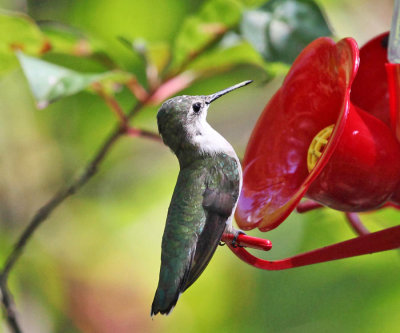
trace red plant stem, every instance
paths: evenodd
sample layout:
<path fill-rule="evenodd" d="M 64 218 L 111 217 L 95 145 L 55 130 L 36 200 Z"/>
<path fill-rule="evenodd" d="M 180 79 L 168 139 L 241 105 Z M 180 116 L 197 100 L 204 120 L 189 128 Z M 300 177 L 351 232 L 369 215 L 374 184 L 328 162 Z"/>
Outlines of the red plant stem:
<path fill-rule="evenodd" d="M 117 101 L 114 97 L 105 93 L 99 84 L 95 85 L 95 89 L 99 95 L 106 103 L 109 107 L 114 113 L 120 121 L 122 127 L 127 135 L 134 137 L 142 137 L 154 140 L 159 142 L 163 142 L 161 138 L 158 134 L 145 130 L 136 128 L 129 125 L 129 119 L 133 116 L 136 111 L 131 112 L 127 117 L 121 107 Z M 150 102 L 150 97 L 146 96 L 146 102 Z"/>
<path fill-rule="evenodd" d="M 266 270 L 281 270 L 341 259 L 384 251 L 395 249 L 400 247 L 400 226 L 396 226 L 391 228 L 361 236 L 345 241 L 294 256 L 285 259 L 273 261 L 269 261 L 258 258 L 249 253 L 244 247 L 234 247 L 229 241 L 227 244 L 231 251 L 242 260 L 254 267 Z"/>
<path fill-rule="evenodd" d="M 123 110 L 115 98 L 111 95 L 106 93 L 102 87 L 100 83 L 94 83 L 93 87 L 97 93 L 105 102 L 117 117 L 119 120 L 122 126 L 127 126 L 128 120 L 128 119 Z"/>
<path fill-rule="evenodd" d="M 149 104 L 158 104 L 164 101 L 172 96 L 178 92 L 184 89 L 190 85 L 196 78 L 195 74 L 189 71 L 181 73 L 181 74 L 171 78 L 158 87 L 154 92 L 151 97 L 148 101 Z"/>
<path fill-rule="evenodd" d="M 320 208 L 323 208 L 324 206 L 314 201 L 310 200 L 307 200 L 302 202 L 297 205 L 296 210 L 299 213 L 303 213 Z"/>
<path fill-rule="evenodd" d="M 162 142 L 162 140 L 160 136 L 156 133 L 141 129 L 139 129 L 131 126 L 126 129 L 126 134 L 133 137 L 142 137 L 146 138 L 160 142 Z"/>
<path fill-rule="evenodd" d="M 117 101 L 110 95 L 105 95 L 105 97 L 104 98 L 107 104 L 114 112 L 118 118 L 121 122 L 121 124 L 126 124 L 128 120 L 122 109 L 119 105 Z"/>
<path fill-rule="evenodd" d="M 148 93 L 138 81 L 135 77 L 134 77 L 126 83 L 126 85 L 131 92 L 140 102 L 144 102 L 149 96 L 149 94 Z"/>
<path fill-rule="evenodd" d="M 353 212 L 346 212 L 345 215 L 350 225 L 355 232 L 359 235 L 366 235 L 370 233 L 368 229 L 365 227 L 360 219 L 358 214 Z"/>

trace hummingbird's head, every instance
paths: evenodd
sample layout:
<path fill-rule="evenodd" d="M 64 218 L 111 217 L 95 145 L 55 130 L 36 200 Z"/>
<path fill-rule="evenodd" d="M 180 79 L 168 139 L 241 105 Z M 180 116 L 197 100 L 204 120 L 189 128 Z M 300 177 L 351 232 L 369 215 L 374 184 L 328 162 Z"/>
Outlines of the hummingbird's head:
<path fill-rule="evenodd" d="M 172 98 L 163 103 L 157 115 L 158 128 L 164 142 L 168 146 L 176 153 L 185 147 L 193 147 L 201 149 L 201 147 L 197 147 L 201 141 L 199 138 L 203 138 L 211 133 L 210 131 L 215 132 L 206 121 L 207 112 L 210 104 L 220 97 L 231 91 L 246 85 L 253 81 L 248 80 L 218 92 L 214 94 L 208 95 L 193 96 L 185 95 Z"/>

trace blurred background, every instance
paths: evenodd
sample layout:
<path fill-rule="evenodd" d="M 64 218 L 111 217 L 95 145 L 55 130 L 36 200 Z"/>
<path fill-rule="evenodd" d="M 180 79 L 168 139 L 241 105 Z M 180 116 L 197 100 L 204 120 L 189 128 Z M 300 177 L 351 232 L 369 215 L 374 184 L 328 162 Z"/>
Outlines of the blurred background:
<path fill-rule="evenodd" d="M 398 332 L 398 314 L 400 307 L 400 254 L 395 251 L 283 271 L 267 272 L 248 266 L 232 255 L 227 247 L 219 247 L 209 266 L 198 280 L 181 298 L 170 316 L 150 318 L 150 308 L 158 280 L 162 235 L 168 207 L 178 172 L 178 164 L 172 153 L 163 145 L 145 139 L 125 137 L 118 142 L 106 159 L 97 175 L 79 192 L 57 209 L 37 232 L 10 276 L 10 287 L 15 296 L 19 316 L 26 333 L 65 332 L 244 332 Z M 115 124 L 115 118 L 101 99 L 87 91 L 63 99 L 42 110 L 38 110 L 21 69 L 16 68 L 0 75 L 0 258 L 2 262 L 33 213 L 55 193 L 77 176 Z M 37 21 L 49 20 L 72 26 L 107 42 L 110 52 L 120 53 L 121 61 L 127 69 L 135 66 L 130 53 L 116 42 L 116 37 L 141 38 L 155 42 L 172 40 L 184 18 L 198 10 L 203 1 L 159 0 L 155 1 L 103 0 L 70 1 L 64 0 L 0 0 L 0 8 L 25 12 Z M 208 94 L 246 79 L 253 79 L 255 83 L 216 102 L 209 114 L 209 122 L 233 144 L 239 156 L 243 155 L 251 130 L 263 108 L 282 81 L 283 75 L 279 75 L 265 85 L 259 70 L 243 66 L 210 79 L 202 80 L 185 90 L 185 94 Z M 355 236 L 341 214 L 324 208 L 304 215 L 294 213 L 277 229 L 265 235 L 255 230 L 249 234 L 271 239 L 275 247 L 268 255 L 256 253 L 265 258 L 278 259 Z M 370 38 L 389 29 L 393 2 L 388 0 L 318 0 L 337 38 L 352 36 L 361 45 Z M 396 224 L 400 214 L 387 208 L 375 214 L 363 214 L 362 218 L 370 229 L 374 230 Z M 146 108 L 133 124 L 156 132 L 156 107 Z M 64 59 L 72 68 L 96 71 L 96 65 L 87 60 Z M 126 111 L 133 104 L 132 95 L 123 91 L 118 97 Z M 0 326 L 0 332 L 8 332 L 4 321 Z"/>

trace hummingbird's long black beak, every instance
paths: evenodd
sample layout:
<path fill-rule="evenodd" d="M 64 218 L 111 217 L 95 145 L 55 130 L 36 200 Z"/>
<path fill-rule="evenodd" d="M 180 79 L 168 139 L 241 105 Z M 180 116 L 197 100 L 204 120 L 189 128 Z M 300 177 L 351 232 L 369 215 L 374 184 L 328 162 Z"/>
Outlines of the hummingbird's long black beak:
<path fill-rule="evenodd" d="M 247 80 L 225 89 L 213 94 L 207 96 L 205 104 L 209 104 L 217 99 L 222 96 L 230 92 L 239 88 L 247 85 L 254 81 L 250 80 Z"/>

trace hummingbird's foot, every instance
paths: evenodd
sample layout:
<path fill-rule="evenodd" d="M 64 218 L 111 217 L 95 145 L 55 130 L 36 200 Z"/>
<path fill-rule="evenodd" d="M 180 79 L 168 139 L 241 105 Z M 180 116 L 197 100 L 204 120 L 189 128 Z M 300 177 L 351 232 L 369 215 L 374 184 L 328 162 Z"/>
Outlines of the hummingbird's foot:
<path fill-rule="evenodd" d="M 246 233 L 240 230 L 236 229 L 229 223 L 228 225 L 227 223 L 221 242 L 220 240 L 220 245 L 224 245 L 227 243 L 233 247 L 235 248 L 238 247 L 243 247 L 238 240 L 240 234 L 241 235 L 246 235 Z"/>
<path fill-rule="evenodd" d="M 237 242 L 237 240 L 240 234 L 245 235 L 246 235 L 246 233 L 240 230 L 233 230 L 235 231 L 234 233 L 234 237 L 231 242 L 232 247 L 236 248 L 239 247 L 245 247 L 241 245 Z"/>
<path fill-rule="evenodd" d="M 256 249 L 266 251 L 270 250 L 272 248 L 272 244 L 270 240 L 249 236 L 244 232 L 240 230 L 235 229 L 230 226 L 226 228 L 224 233 L 222 237 L 222 242 L 225 242 L 231 249 L 236 248 L 240 248 L 247 247 Z"/>

